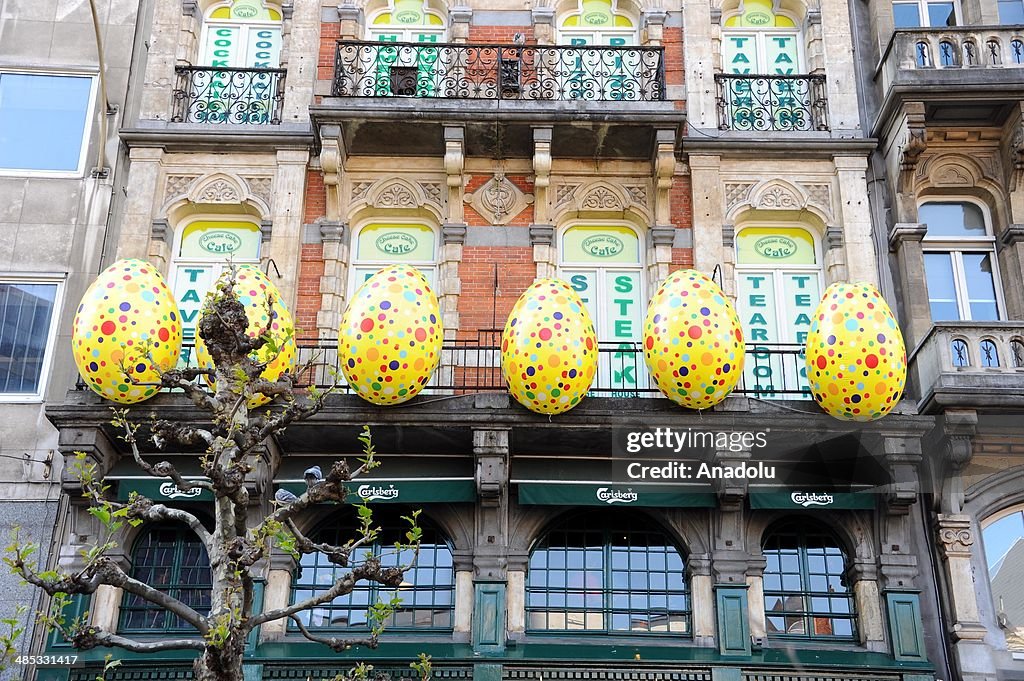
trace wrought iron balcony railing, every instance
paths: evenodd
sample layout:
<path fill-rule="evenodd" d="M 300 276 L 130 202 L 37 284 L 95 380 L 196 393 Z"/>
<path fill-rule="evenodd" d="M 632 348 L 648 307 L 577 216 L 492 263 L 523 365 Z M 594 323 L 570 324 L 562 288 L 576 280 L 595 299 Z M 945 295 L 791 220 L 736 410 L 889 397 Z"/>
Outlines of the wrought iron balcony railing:
<path fill-rule="evenodd" d="M 480 45 L 456 44 L 338 41 L 332 94 L 336 97 L 399 97 L 512 100 L 655 101 L 665 99 L 664 49 L 656 47 Z"/>
<path fill-rule="evenodd" d="M 172 122 L 230 124 L 260 124 L 279 125 L 281 121 L 286 70 L 282 69 L 258 68 L 238 68 L 191 66 L 176 67 L 178 81 L 174 94 Z"/>
<path fill-rule="evenodd" d="M 829 130 L 825 75 L 752 75 L 716 74 L 718 116 L 720 129 L 725 130 L 757 132 L 804 132 Z"/>
<path fill-rule="evenodd" d="M 423 394 L 465 394 L 485 392 L 505 392 L 506 386 L 500 368 L 500 330 L 479 331 L 476 339 L 444 341 L 440 365 Z M 804 370 L 804 346 L 795 344 L 767 344 L 747 345 L 744 376 L 734 393 L 764 399 L 811 399 Z M 589 395 L 596 397 L 656 398 L 661 394 L 647 372 L 641 342 L 626 343 L 616 342 L 599 342 L 599 367 Z M 344 381 L 335 340 L 298 341 L 298 366 L 303 368 L 300 374 L 301 384 L 325 388 Z M 182 353 L 182 366 L 195 366 L 194 346 L 186 343 Z M 75 386 L 79 390 L 86 390 L 85 384 L 80 378 Z"/>

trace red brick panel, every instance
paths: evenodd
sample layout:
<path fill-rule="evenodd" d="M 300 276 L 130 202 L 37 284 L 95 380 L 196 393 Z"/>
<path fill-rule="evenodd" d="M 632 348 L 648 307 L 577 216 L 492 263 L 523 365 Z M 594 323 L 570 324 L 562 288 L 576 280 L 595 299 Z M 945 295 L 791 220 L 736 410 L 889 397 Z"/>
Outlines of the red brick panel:
<path fill-rule="evenodd" d="M 503 327 L 512 307 L 524 290 L 532 284 L 536 274 L 532 247 L 464 247 L 462 260 L 459 266 L 459 274 L 461 281 L 461 294 L 459 300 L 460 327 L 459 338 L 475 338 L 477 330 Z M 497 296 L 495 292 L 495 267 L 497 271 Z"/>
<path fill-rule="evenodd" d="M 304 200 L 304 224 L 311 224 L 324 217 L 326 213 L 326 192 L 322 174 L 319 170 L 307 170 L 306 188 Z"/>
<path fill-rule="evenodd" d="M 533 41 L 534 35 L 532 25 L 522 26 L 479 26 L 471 25 L 469 30 L 468 43 L 473 44 L 514 44 L 515 33 L 520 33 L 524 36 L 525 42 Z"/>
<path fill-rule="evenodd" d="M 301 254 L 295 321 L 297 329 L 297 339 L 317 339 L 317 314 L 321 307 L 320 279 L 324 272 L 324 268 L 322 244 L 303 244 Z"/>

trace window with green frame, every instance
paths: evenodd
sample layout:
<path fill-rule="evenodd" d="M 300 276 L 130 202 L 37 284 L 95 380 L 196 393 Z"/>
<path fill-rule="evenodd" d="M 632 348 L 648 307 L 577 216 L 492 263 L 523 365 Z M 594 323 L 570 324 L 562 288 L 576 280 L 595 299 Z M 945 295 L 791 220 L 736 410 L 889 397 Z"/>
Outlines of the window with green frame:
<path fill-rule="evenodd" d="M 574 515 L 560 521 L 545 534 L 531 552 L 527 577 L 527 630 L 535 632 L 558 632 L 689 635 L 691 631 L 690 599 L 682 553 L 672 540 L 649 519 L 638 514 L 616 511 Z"/>
<path fill-rule="evenodd" d="M 189 528 L 168 524 L 158 524 L 147 528 L 133 546 L 130 577 L 159 589 L 203 614 L 209 612 L 212 581 L 207 552 L 197 536 Z M 131 633 L 195 632 L 194 627 L 166 610 L 126 591 L 121 604 L 119 632 Z"/>
<path fill-rule="evenodd" d="M 419 523 L 423 531 L 419 554 L 398 590 L 363 581 L 350 593 L 297 615 L 305 628 L 320 630 L 364 630 L 369 628 L 368 617 L 369 606 L 397 595 L 401 602 L 393 614 L 384 624 L 388 631 L 407 629 L 452 631 L 454 612 L 454 576 L 452 551 L 448 542 L 437 529 L 421 517 Z M 394 546 L 397 541 L 405 542 L 409 524 L 396 513 L 375 509 L 374 526 L 382 528 L 376 540 L 356 552 L 348 569 L 330 563 L 322 553 L 302 555 L 292 589 L 292 603 L 299 602 L 327 589 L 370 555 L 379 557 L 384 568 L 409 563 L 413 556 L 411 551 L 396 552 Z M 314 541 L 340 545 L 357 538 L 354 515 L 343 512 L 317 529 L 311 537 Z"/>
<path fill-rule="evenodd" d="M 763 577 L 767 632 L 769 636 L 853 640 L 856 633 L 856 617 L 852 593 L 845 576 L 847 564 L 846 554 L 834 536 L 826 530 L 807 523 L 792 521 L 779 526 L 767 533 L 763 545 L 766 566 Z"/>

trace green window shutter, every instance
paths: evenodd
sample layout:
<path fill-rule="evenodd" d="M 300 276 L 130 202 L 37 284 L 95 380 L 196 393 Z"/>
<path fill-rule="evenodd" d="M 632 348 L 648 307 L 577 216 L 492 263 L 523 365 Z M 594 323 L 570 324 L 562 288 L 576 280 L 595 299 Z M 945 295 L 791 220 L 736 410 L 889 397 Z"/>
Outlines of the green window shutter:
<path fill-rule="evenodd" d="M 505 648 L 505 583 L 476 583 L 473 618 L 473 652 L 497 654 L 504 652 Z"/>
<path fill-rule="evenodd" d="M 924 646 L 923 628 L 920 610 L 919 596 L 915 593 L 893 592 L 886 592 L 886 600 L 894 658 L 899 661 L 908 661 L 921 662 L 928 661 Z"/>
<path fill-rule="evenodd" d="M 718 585 L 716 589 L 716 601 L 718 632 L 719 650 L 721 655 L 736 656 L 751 656 L 751 644 L 749 630 L 746 586 Z"/>

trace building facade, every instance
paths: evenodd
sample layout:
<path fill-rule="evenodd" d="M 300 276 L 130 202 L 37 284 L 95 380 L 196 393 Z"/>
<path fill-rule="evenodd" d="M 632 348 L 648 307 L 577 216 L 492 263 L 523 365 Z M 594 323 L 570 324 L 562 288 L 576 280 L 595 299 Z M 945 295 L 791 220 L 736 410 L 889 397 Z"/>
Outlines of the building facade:
<path fill-rule="evenodd" d="M 0 335 L 0 499 L 0 527 L 6 542 L 12 528 L 19 527 L 23 538 L 39 543 L 42 559 L 58 548 L 66 514 L 60 483 L 63 461 L 58 445 L 58 432 L 45 417 L 44 403 L 61 403 L 76 374 L 69 350 L 72 318 L 79 298 L 112 253 L 107 235 L 108 216 L 115 213 L 125 186 L 125 161 L 119 147 L 118 128 L 130 113 L 127 106 L 138 12 L 137 2 L 96 0 L 94 15 L 87 0 L 63 2 L 47 1 L 36 3 L 6 2 L 0 10 L 0 149 Z M 19 604 L 33 609 L 41 603 L 33 590 L 4 570 L 0 576 L 0 610 L 4 618 L 15 617 L 31 630 L 32 614 L 17 612 Z M 26 635 L 18 644 L 27 653 L 39 642 Z"/>
<path fill-rule="evenodd" d="M 301 359 L 315 359 L 313 382 L 326 385 L 337 362 L 337 326 L 349 299 L 365 278 L 394 261 L 418 267 L 439 295 L 445 339 L 441 365 L 424 395 L 398 407 L 376 407 L 349 393 L 332 396 L 325 411 L 271 441 L 250 489 L 254 516 L 266 513 L 276 490 L 302 484 L 303 470 L 358 452 L 356 434 L 369 423 L 384 465 L 355 490 L 376 507 L 385 546 L 403 511 L 423 508 L 425 545 L 379 650 L 334 654 L 281 622 L 265 625 L 246 652 L 252 679 L 329 678 L 363 658 L 403 679 L 418 652 L 432 654 L 437 679 L 864 680 L 1003 679 L 1024 675 L 1018 647 L 1021 498 L 1016 455 L 1023 341 L 1018 335 L 1024 299 L 1016 237 L 1022 53 L 1016 5 L 972 8 L 945 3 L 589 0 L 294 2 L 143 2 L 131 65 L 136 78 L 116 127 L 125 155 L 123 197 L 95 215 L 105 232 L 84 273 L 123 257 L 148 259 L 163 273 L 177 297 L 189 346 L 204 294 L 230 258 L 262 267 L 296 316 Z M 905 397 L 889 417 L 857 426 L 828 417 L 811 400 L 801 352 L 825 287 L 841 280 L 878 284 L 903 324 L 912 374 Z M 739 312 L 748 346 L 742 383 L 723 403 L 705 412 L 688 411 L 659 396 L 642 357 L 642 327 L 647 304 L 662 280 L 681 267 L 695 267 L 718 281 Z M 500 331 L 519 294 L 540 277 L 562 277 L 580 294 L 594 319 L 601 351 L 596 384 L 580 406 L 553 419 L 527 411 L 509 397 L 499 371 Z M 58 454 L 86 451 L 123 500 L 132 490 L 197 509 L 202 503 L 141 477 L 109 423 L 109 404 L 79 386 L 68 361 L 54 376 L 45 411 Z M 201 545 L 181 527 L 142 525 L 121 541 L 123 567 L 201 608 L 209 575 Z M 623 474 L 629 436 L 659 430 L 724 434 L 683 457 L 725 470 L 765 463 L 782 474 L 668 484 Z M 98 625 L 136 638 L 180 632 L 181 623 L 106 586 L 76 605 Z M 260 572 L 263 607 L 279 607 L 332 583 L 334 566 L 279 555 Z M 71 570 L 97 529 L 66 478 L 52 563 Z M 317 632 L 365 633 L 368 603 L 380 594 L 370 587 L 305 614 L 304 625 Z M 111 679 L 190 678 L 185 656 L 125 655 Z M 343 537 L 355 527 L 345 509 L 328 505 L 302 518 L 302 529 L 320 537 Z M 134 409 L 138 417 L 197 418 L 181 395 L 163 394 Z M 37 679 L 93 679 L 104 651 L 88 651 L 74 668 L 41 664 Z M 187 472 L 194 454 L 169 452 Z M 51 637 L 39 649 L 69 651 Z"/>

